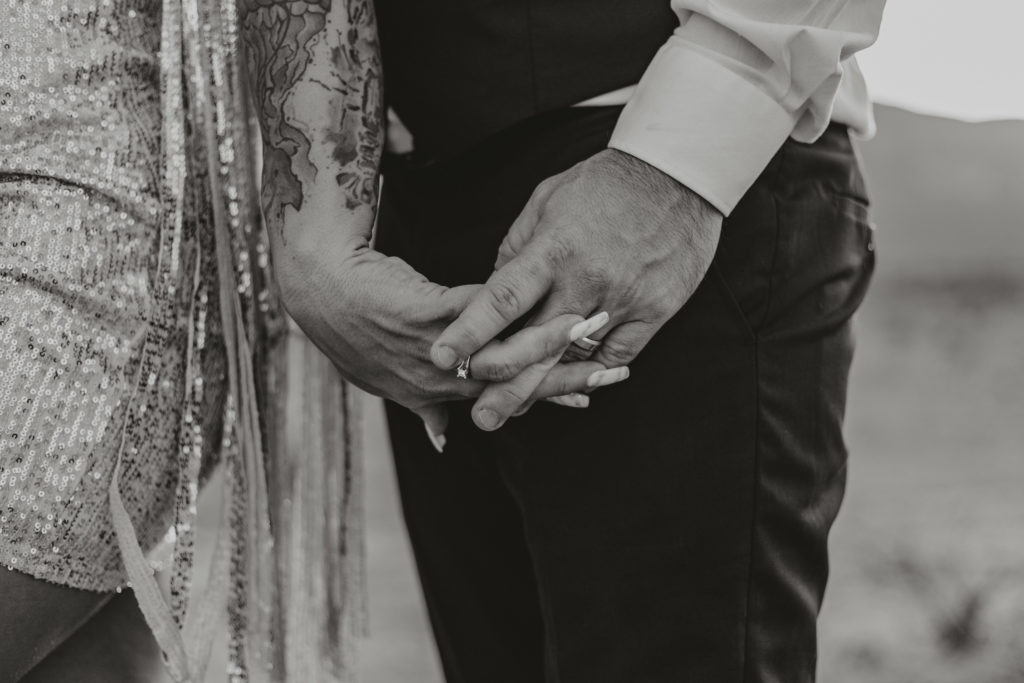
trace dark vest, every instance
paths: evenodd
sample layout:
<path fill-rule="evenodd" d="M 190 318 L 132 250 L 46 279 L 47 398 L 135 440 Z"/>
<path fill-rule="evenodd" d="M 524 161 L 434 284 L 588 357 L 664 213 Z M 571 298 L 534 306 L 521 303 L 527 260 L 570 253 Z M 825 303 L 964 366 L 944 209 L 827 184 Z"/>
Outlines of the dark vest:
<path fill-rule="evenodd" d="M 376 0 L 384 65 L 385 99 L 414 135 L 417 151 L 445 157 L 529 117 L 635 83 L 678 23 L 668 0 Z"/>

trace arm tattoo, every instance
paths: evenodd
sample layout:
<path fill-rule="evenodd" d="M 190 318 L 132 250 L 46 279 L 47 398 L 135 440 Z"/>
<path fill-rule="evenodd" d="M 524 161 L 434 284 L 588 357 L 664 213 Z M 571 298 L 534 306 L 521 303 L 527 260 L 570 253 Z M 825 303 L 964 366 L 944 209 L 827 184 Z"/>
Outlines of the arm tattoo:
<path fill-rule="evenodd" d="M 346 209 L 373 205 L 376 197 L 377 167 L 383 136 L 380 88 L 380 67 L 372 0 L 240 0 L 241 29 L 248 56 L 249 77 L 263 135 L 263 205 L 268 222 L 282 229 L 287 205 L 299 212 L 314 182 L 333 177 Z M 298 90 L 312 86 L 319 88 L 325 105 L 310 113 L 296 103 Z"/>

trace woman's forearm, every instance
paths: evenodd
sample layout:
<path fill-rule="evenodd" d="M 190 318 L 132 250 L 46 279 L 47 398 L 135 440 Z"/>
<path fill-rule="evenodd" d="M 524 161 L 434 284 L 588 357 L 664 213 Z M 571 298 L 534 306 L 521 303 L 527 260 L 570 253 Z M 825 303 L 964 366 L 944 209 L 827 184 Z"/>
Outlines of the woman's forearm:
<path fill-rule="evenodd" d="M 261 127 L 263 147 L 262 204 L 279 273 L 294 254 L 338 247 L 357 248 L 368 243 L 377 195 L 378 166 L 383 137 L 380 84 L 380 62 L 372 0 L 240 0 L 241 33 L 246 47 L 249 82 Z"/>

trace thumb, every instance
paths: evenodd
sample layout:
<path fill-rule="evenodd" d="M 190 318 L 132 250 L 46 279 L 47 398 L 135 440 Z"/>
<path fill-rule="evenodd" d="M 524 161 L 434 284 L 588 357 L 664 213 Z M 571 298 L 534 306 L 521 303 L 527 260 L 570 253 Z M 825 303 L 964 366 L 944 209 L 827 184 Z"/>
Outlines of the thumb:
<path fill-rule="evenodd" d="M 534 202 L 530 200 L 513 223 L 500 245 L 494 269 L 499 270 L 520 254 L 533 236 L 535 228 L 538 222 L 538 210 Z"/>
<path fill-rule="evenodd" d="M 524 207 L 511 226 L 499 248 L 494 270 L 499 270 L 520 254 L 533 237 L 542 213 L 541 209 L 552 190 L 552 183 L 546 180 L 536 188 Z"/>
<path fill-rule="evenodd" d="M 431 349 L 432 358 L 436 366 L 444 370 L 450 369 L 495 338 L 511 324 L 529 311 L 549 290 L 553 276 L 541 249 L 527 249 L 524 253 L 512 260 L 489 278 L 483 288 L 476 292 L 454 322 L 443 332 Z"/>

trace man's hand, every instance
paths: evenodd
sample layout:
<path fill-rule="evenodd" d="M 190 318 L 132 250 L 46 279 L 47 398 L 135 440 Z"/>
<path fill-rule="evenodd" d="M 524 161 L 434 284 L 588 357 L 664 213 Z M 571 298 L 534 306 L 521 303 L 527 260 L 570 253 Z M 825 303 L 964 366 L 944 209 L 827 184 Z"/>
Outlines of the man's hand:
<path fill-rule="evenodd" d="M 449 288 L 430 282 L 403 261 L 363 247 L 350 250 L 343 245 L 331 246 L 328 242 L 314 252 L 281 251 L 276 265 L 285 305 L 296 322 L 348 380 L 367 391 L 399 403 L 423 417 L 433 437 L 444 433 L 446 418 L 442 402 L 480 395 L 486 383 L 472 378 L 458 379 L 454 370 L 439 370 L 430 361 L 430 346 L 446 326 L 458 316 L 480 285 Z M 574 326 L 584 320 L 580 315 L 566 315 L 483 350 L 481 356 L 500 364 L 522 356 L 533 348 L 565 348 Z M 584 389 L 588 377 L 602 366 L 592 362 L 562 364 L 537 385 L 534 398 L 560 396 Z"/>
<path fill-rule="evenodd" d="M 719 238 L 723 215 L 698 195 L 649 164 L 610 148 L 541 183 L 512 227 L 501 248 L 494 274 L 432 346 L 433 361 L 441 369 L 453 368 L 460 359 L 477 352 L 515 320 L 536 309 L 530 324 L 539 325 L 568 313 L 586 317 L 601 310 L 610 313 L 610 323 L 589 337 L 602 342 L 591 358 L 609 369 L 608 374 L 590 378 L 591 387 L 617 378 L 663 324 L 680 309 L 700 283 L 711 263 Z M 496 429 L 534 396 L 533 386 L 545 381 L 540 372 L 524 373 L 525 368 L 559 368 L 539 350 L 510 362 L 492 363 L 474 357 L 474 375 L 500 383 L 484 390 L 473 410 L 474 422 L 483 429 Z"/>

